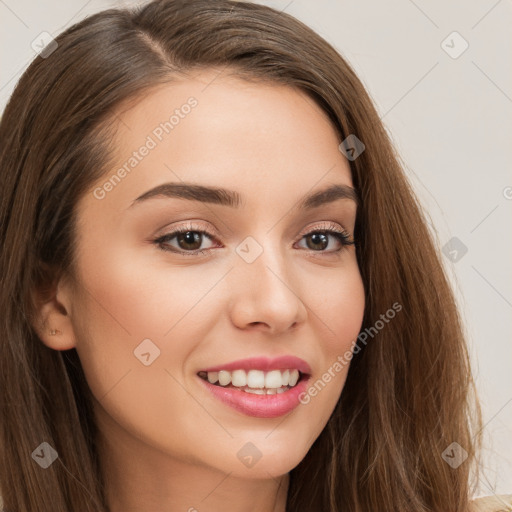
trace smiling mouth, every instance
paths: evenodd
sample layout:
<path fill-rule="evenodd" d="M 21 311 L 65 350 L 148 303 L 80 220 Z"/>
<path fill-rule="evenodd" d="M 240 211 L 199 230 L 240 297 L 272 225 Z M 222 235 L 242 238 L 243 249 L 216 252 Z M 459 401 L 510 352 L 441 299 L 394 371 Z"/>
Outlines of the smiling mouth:
<path fill-rule="evenodd" d="M 264 394 L 281 394 L 296 386 L 298 382 L 308 378 L 308 375 L 303 373 L 296 369 L 291 369 L 264 371 L 252 369 L 248 371 L 240 369 L 231 371 L 223 370 L 216 372 L 210 372 L 200 371 L 197 375 L 204 380 L 215 386 L 226 388 L 231 388 L 250 393 L 263 395 Z"/>

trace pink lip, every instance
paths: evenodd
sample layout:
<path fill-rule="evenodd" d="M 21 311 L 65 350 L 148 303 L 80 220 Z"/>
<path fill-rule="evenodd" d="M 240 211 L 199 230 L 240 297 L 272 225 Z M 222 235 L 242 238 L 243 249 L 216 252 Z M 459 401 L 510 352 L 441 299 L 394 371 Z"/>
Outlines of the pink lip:
<path fill-rule="evenodd" d="M 216 398 L 238 411 L 246 415 L 263 418 L 273 418 L 281 416 L 290 412 L 300 404 L 299 396 L 307 390 L 309 378 L 303 378 L 292 388 L 280 394 L 268 395 L 260 395 L 247 393 L 235 388 L 230 388 L 214 385 L 203 379 L 198 377 L 203 384 Z"/>
<path fill-rule="evenodd" d="M 272 359 L 265 357 L 257 357 L 239 360 L 224 364 L 219 365 L 201 370 L 205 372 L 212 372 L 224 370 L 231 371 L 239 369 L 248 370 L 255 369 L 263 371 L 292 369 L 297 369 L 304 374 L 311 374 L 312 372 L 311 368 L 307 362 L 297 357 L 288 355 Z"/>

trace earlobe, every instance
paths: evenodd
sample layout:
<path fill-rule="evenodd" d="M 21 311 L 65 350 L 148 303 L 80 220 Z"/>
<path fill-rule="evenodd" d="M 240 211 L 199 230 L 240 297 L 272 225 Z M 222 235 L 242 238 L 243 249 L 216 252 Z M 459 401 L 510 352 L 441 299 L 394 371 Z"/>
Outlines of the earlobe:
<path fill-rule="evenodd" d="M 75 347 L 75 341 L 74 336 L 69 330 L 63 331 L 56 329 L 44 329 L 46 330 L 39 331 L 38 335 L 41 341 L 47 346 L 55 350 L 68 350 Z"/>
<path fill-rule="evenodd" d="M 53 282 L 50 286 L 42 286 L 33 292 L 32 297 L 35 310 L 35 317 L 33 326 L 40 340 L 48 347 L 55 350 L 68 350 L 75 347 L 75 335 L 70 313 L 70 290 L 64 286 L 62 281 L 58 280 Z"/>
<path fill-rule="evenodd" d="M 68 350 L 75 347 L 75 338 L 72 324 L 69 316 L 61 311 L 59 307 L 53 303 L 58 299 L 54 298 L 51 302 L 43 304 L 38 313 L 39 320 L 38 325 L 34 326 L 40 340 L 48 347 L 55 350 Z"/>

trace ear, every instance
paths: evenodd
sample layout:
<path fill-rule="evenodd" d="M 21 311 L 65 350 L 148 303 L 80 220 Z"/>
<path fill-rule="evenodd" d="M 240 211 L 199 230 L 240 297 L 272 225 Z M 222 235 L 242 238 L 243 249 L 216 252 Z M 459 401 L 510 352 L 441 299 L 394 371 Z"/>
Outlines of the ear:
<path fill-rule="evenodd" d="M 40 339 L 47 347 L 58 351 L 68 350 L 75 347 L 76 339 L 71 317 L 72 291 L 71 280 L 63 272 L 59 275 L 47 265 L 43 265 L 43 270 L 45 277 L 32 292 L 32 298 L 35 310 L 35 315 L 32 324 Z"/>

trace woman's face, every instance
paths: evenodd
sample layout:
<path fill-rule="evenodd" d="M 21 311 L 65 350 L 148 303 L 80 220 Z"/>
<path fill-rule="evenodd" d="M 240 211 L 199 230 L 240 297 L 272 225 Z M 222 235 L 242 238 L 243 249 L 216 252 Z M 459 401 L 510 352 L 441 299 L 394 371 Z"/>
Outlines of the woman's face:
<path fill-rule="evenodd" d="M 73 334 L 66 349 L 75 346 L 94 397 L 96 418 L 107 444 L 126 453 L 139 453 L 140 460 L 171 461 L 209 468 L 245 478 L 266 478 L 287 473 L 300 462 L 325 426 L 341 394 L 349 364 L 345 353 L 351 349 L 361 327 L 364 307 L 364 292 L 354 245 L 344 245 L 342 237 L 325 230 L 347 234 L 352 241 L 357 207 L 347 188 L 353 187 L 349 164 L 338 148 L 340 141 L 324 113 L 309 97 L 286 86 L 251 84 L 236 78 L 216 77 L 218 72 L 204 71 L 185 81 L 163 86 L 142 97 L 139 103 L 117 114 L 118 130 L 113 142 L 115 163 L 79 202 L 77 212 L 76 283 L 60 289 Z M 298 388 L 286 390 L 286 371 L 302 370 Z M 305 198 L 335 185 L 341 188 L 304 205 Z M 236 387 L 207 383 L 208 378 L 235 379 Z M 243 391 L 244 376 L 257 392 Z M 264 382 L 271 392 L 260 390 Z M 172 234 L 178 229 L 189 233 Z M 318 381 L 315 391 L 307 392 Z"/>

